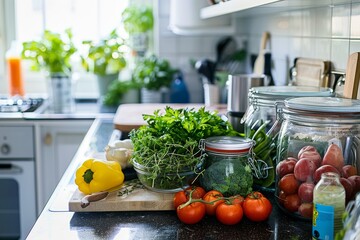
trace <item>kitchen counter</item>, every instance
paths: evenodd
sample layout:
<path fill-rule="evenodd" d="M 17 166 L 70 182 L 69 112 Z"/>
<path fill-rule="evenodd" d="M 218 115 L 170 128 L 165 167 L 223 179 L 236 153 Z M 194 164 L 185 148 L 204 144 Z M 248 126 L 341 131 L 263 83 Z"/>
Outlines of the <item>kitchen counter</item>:
<path fill-rule="evenodd" d="M 97 117 L 109 117 L 113 115 L 117 108 L 106 107 L 99 104 L 96 99 L 76 99 L 73 112 L 69 113 L 55 113 L 50 110 L 48 100 L 47 102 L 46 98 L 39 108 L 32 112 L 0 112 L 0 120 L 93 120 Z"/>
<path fill-rule="evenodd" d="M 239 224 L 232 226 L 221 225 L 215 218 L 206 216 L 200 223 L 193 225 L 187 225 L 180 222 L 174 211 L 102 212 L 68 212 L 68 202 L 76 187 L 74 183 L 74 174 L 77 168 L 86 158 L 103 154 L 103 150 L 111 138 L 115 137 L 119 132 L 114 131 L 113 118 L 102 117 L 95 120 L 84 139 L 72 161 L 31 231 L 27 239 L 83 239 L 164 239 L 279 239 L 311 239 L 311 223 L 298 220 L 284 214 L 275 204 L 272 194 L 267 195 L 273 203 L 273 212 L 267 221 L 259 223 L 251 222 L 244 217 Z"/>

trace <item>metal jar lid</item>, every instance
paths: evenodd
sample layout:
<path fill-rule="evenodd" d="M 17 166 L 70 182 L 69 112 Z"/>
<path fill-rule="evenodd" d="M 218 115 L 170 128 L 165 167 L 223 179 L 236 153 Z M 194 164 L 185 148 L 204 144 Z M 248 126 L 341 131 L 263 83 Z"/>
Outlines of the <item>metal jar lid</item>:
<path fill-rule="evenodd" d="M 343 98 L 329 97 L 313 97 L 309 98 L 305 97 L 298 97 L 296 98 L 289 98 L 284 101 L 286 109 L 295 110 L 305 111 L 335 113 L 360 114 L 360 100 L 356 100 Z"/>
<path fill-rule="evenodd" d="M 254 141 L 248 138 L 239 137 L 235 136 L 216 136 L 214 137 L 210 137 L 206 139 L 205 139 L 204 143 L 205 147 L 205 150 L 211 152 L 229 154 L 240 154 L 249 152 L 251 148 L 254 144 Z"/>

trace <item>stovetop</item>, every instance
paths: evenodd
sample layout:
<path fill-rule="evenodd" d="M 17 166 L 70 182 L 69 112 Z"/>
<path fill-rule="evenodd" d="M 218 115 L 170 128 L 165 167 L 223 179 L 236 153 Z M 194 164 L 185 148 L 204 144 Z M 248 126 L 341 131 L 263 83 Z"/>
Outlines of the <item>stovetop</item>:
<path fill-rule="evenodd" d="M 37 109 L 43 104 L 44 100 L 43 98 L 21 98 L 16 97 L 12 98 L 0 98 L 0 113 L 18 113 L 33 112 Z"/>

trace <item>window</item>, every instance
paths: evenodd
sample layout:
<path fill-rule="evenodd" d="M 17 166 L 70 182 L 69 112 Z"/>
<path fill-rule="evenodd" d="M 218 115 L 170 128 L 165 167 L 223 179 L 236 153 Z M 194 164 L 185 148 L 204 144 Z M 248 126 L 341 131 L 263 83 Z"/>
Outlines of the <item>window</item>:
<path fill-rule="evenodd" d="M 4 3 L 4 12 L 13 11 L 12 16 L 8 15 L 3 18 L 0 13 L 0 24 L 2 20 L 6 25 L 13 22 L 14 30 L 10 29 L 13 33 L 5 32 L 8 37 L 9 41 L 15 39 L 20 42 L 32 40 L 39 38 L 45 29 L 60 33 L 64 32 L 65 29 L 71 28 L 74 36 L 74 41 L 77 46 L 81 48 L 81 42 L 84 40 L 98 40 L 107 35 L 114 29 L 121 25 L 121 13 L 128 4 L 128 0 L 17 0 L 13 7 L 7 7 Z M 76 96 L 93 97 L 97 97 L 97 86 L 94 77 L 81 71 L 80 67 L 74 69 L 79 71 L 81 75 L 77 74 L 75 86 Z M 46 89 L 44 77 L 39 73 L 29 72 L 25 62 L 24 70 L 25 88 L 26 93 L 45 93 Z M 0 81 L 0 94 L 7 94 L 7 81 Z M 10 42 L 4 44 L 0 42 L 0 46 L 10 46 Z M 5 41 L 1 34 L 1 23 L 0 26 L 0 40 Z M 0 55 L 6 55 L 2 51 L 0 47 Z M 1 75 L 2 68 L 0 68 L 0 77 Z M 1 5 L 3 0 L 0 0 Z"/>

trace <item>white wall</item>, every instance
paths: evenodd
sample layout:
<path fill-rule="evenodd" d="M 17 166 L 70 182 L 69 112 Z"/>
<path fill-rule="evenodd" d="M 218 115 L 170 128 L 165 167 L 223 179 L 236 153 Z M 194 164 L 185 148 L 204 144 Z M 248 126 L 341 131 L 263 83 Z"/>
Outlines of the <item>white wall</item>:
<path fill-rule="evenodd" d="M 237 14 L 237 21 L 236 19 L 237 30 L 234 36 L 238 39 L 247 40 L 247 48 L 249 54 L 257 54 L 259 50 L 259 45 L 261 36 L 264 31 L 269 31 L 272 37 L 271 42 L 271 47 L 273 62 L 273 66 L 272 73 L 277 85 L 284 85 L 288 80 L 288 70 L 293 64 L 294 57 L 303 57 L 330 60 L 333 64 L 334 69 L 345 72 L 347 63 L 348 56 L 353 52 L 360 51 L 360 1 L 356 0 L 349 4 L 328 6 L 281 12 L 269 14 L 255 15 L 248 17 L 241 17 L 241 14 Z M 206 58 L 215 59 L 215 45 L 221 36 L 182 36 L 176 35 L 168 30 L 170 2 L 169 0 L 157 0 L 159 7 L 159 52 L 160 56 L 169 58 L 174 65 L 184 70 L 186 74 L 186 82 L 191 92 L 191 99 L 194 103 L 202 101 L 202 87 L 197 73 L 192 69 L 188 63 L 191 58 L 201 59 Z M 247 62 L 247 71 L 251 71 L 249 58 Z"/>

